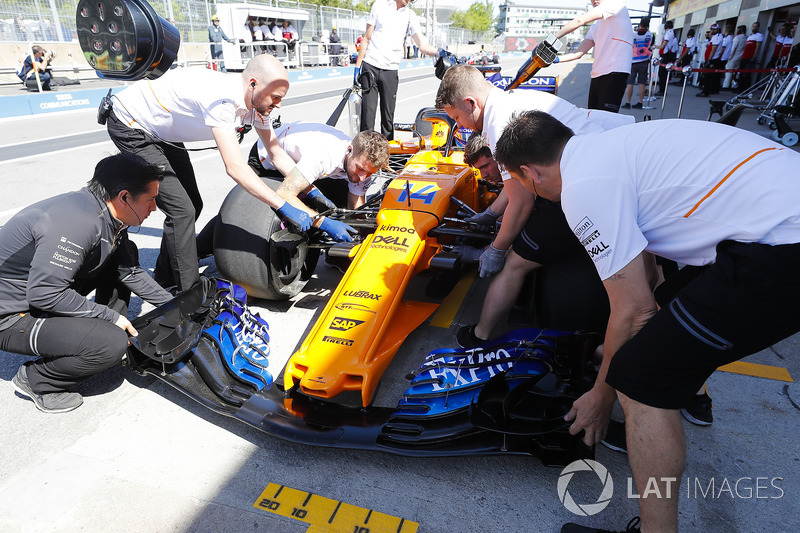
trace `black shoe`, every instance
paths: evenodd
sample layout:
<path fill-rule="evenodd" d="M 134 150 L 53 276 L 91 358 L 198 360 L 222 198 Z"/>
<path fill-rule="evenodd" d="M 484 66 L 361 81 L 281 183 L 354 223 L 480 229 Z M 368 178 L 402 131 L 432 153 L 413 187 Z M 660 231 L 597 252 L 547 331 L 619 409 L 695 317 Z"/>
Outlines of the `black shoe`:
<path fill-rule="evenodd" d="M 627 449 L 625 427 L 625 423 L 612 420 L 610 420 L 606 436 L 600 441 L 603 445 L 610 449 L 618 452 L 627 454 Z"/>
<path fill-rule="evenodd" d="M 17 373 L 12 380 L 12 386 L 18 393 L 32 400 L 37 408 L 42 412 L 55 414 L 68 412 L 78 408 L 82 405 L 83 399 L 80 394 L 72 392 L 58 392 L 42 394 L 38 394 L 33 391 L 28 380 L 27 373 L 28 362 L 20 367 Z"/>
<path fill-rule="evenodd" d="M 469 325 L 467 326 L 462 326 L 457 332 L 456 337 L 456 341 L 459 347 L 466 349 L 470 349 L 476 347 L 476 346 L 485 342 L 485 340 L 477 337 L 474 332 L 476 325 Z"/>
<path fill-rule="evenodd" d="M 697 97 L 709 97 L 709 94 L 704 91 L 701 92 L 696 94 Z"/>
<path fill-rule="evenodd" d="M 634 104 L 630 107 L 633 109 L 642 109 L 642 107 L 643 107 L 641 102 Z"/>
<path fill-rule="evenodd" d="M 712 425 L 713 421 L 712 404 L 712 400 L 705 391 L 703 394 L 694 396 L 687 406 L 681 410 L 683 417 L 693 424 L 701 426 L 707 426 Z"/>
<path fill-rule="evenodd" d="M 625 103 L 620 106 L 621 109 L 629 109 L 631 108 L 631 104 L 629 103 Z"/>
<path fill-rule="evenodd" d="M 595 528 L 593 528 L 572 523 L 568 523 L 562 526 L 561 533 L 620 533 L 610 530 Z M 630 520 L 625 529 L 621 533 L 639 533 L 640 531 L 639 525 L 640 521 L 639 517 L 635 517 Z"/>

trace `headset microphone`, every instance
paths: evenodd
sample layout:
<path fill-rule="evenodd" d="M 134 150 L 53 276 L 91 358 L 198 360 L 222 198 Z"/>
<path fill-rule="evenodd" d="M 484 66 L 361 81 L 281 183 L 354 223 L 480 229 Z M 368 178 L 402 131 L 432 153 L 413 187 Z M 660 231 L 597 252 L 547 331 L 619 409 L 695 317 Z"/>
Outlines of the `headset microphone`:
<path fill-rule="evenodd" d="M 130 205 L 127 200 L 127 194 L 122 195 L 122 199 L 124 202 L 134 214 L 137 218 L 138 222 L 137 226 L 141 226 L 142 222 L 142 219 L 141 219 L 136 211 Z"/>

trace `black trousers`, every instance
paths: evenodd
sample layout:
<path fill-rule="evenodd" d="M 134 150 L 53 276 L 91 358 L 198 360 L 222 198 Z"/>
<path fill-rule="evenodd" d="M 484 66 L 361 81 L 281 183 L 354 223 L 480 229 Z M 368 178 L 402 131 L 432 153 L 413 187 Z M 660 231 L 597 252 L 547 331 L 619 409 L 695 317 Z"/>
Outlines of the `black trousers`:
<path fill-rule="evenodd" d="M 203 203 L 198 188 L 194 171 L 189 156 L 182 143 L 166 143 L 140 130 L 128 127 L 119 120 L 112 111 L 108 119 L 107 126 L 110 137 L 119 150 L 139 155 L 152 164 L 162 167 L 166 176 L 160 185 L 156 204 L 165 214 L 161 247 L 154 271 L 154 279 L 165 288 L 176 284 L 179 291 L 187 290 L 199 281 L 198 258 L 195 239 L 195 221 L 202 211 Z"/>
<path fill-rule="evenodd" d="M 627 86 L 627 79 L 630 74 L 623 72 L 613 72 L 608 74 L 592 78 L 590 84 L 588 102 L 587 108 L 607 111 L 616 113 L 618 112 Z"/>
<path fill-rule="evenodd" d="M 381 119 L 380 124 L 381 134 L 389 140 L 393 140 L 394 122 L 394 116 L 399 79 L 397 70 L 386 70 L 375 67 L 367 63 L 362 63 L 362 80 L 370 76 L 366 72 L 371 72 L 374 77 L 373 86 L 363 93 L 362 99 L 361 122 L 360 131 L 372 130 L 375 122 L 376 113 L 378 106 L 378 100 L 380 97 L 380 107 Z"/>
<path fill-rule="evenodd" d="M 32 310 L 24 315 L 10 327 L 0 331 L 0 350 L 14 353 L 40 357 L 26 369 L 32 391 L 41 394 L 64 391 L 87 378 L 119 363 L 127 348 L 128 337 L 126 332 L 114 324 L 103 319 L 50 316 L 38 310 Z M 116 264 L 112 259 L 97 278 L 76 283 L 72 288 L 84 295 L 96 289 L 95 302 L 107 305 L 124 316 L 127 312 L 127 306 L 130 294 L 119 281 Z"/>
<path fill-rule="evenodd" d="M 668 72 L 665 66 L 659 66 L 658 73 L 658 82 L 659 94 L 663 94 L 666 88 L 667 78 Z M 664 65 L 675 62 L 676 56 L 675 52 L 666 52 L 661 58 L 660 63 Z"/>

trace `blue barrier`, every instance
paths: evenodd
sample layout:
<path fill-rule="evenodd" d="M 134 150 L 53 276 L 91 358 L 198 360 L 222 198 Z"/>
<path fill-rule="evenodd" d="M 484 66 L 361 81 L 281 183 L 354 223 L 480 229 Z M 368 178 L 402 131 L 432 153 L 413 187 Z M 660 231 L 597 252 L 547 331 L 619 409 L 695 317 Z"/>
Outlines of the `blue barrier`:
<path fill-rule="evenodd" d="M 44 93 L 33 93 L 25 95 L 17 95 L 0 97 L 0 118 L 40 114 L 68 110 L 97 108 L 102 97 L 107 94 L 108 88 L 93 89 L 61 90 Z M 114 88 L 115 93 L 123 89 L 123 87 Z"/>

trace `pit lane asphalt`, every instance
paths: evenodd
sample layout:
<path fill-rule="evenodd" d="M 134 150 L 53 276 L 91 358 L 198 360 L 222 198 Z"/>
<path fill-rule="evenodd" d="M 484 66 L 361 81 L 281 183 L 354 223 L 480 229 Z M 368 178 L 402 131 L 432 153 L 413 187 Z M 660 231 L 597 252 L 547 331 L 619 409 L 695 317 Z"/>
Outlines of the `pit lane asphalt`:
<path fill-rule="evenodd" d="M 298 445 L 275 438 L 207 410 L 166 385 L 119 366 L 87 381 L 80 389 L 86 399 L 81 409 L 62 415 L 45 415 L 14 394 L 10 380 L 26 357 L 0 353 L 0 445 L 0 531 L 231 531 L 303 532 L 311 529 L 302 521 L 280 517 L 252 506 L 269 483 L 274 483 L 418 523 L 420 532 L 555 532 L 567 520 L 620 530 L 636 512 L 636 499 L 629 497 L 629 469 L 626 457 L 598 446 L 595 459 L 608 469 L 615 485 L 608 508 L 590 518 L 575 516 L 558 499 L 557 484 L 561 470 L 543 467 L 537 458 L 508 456 L 419 459 Z M 714 402 L 715 425 L 703 429 L 685 423 L 688 451 L 685 476 L 675 484 L 681 495 L 680 527 L 684 531 L 795 531 L 800 529 L 800 451 L 796 445 L 800 419 L 798 386 L 783 381 L 717 371 L 708 382 Z M 94 111 L 74 111 L 0 121 L 0 225 L 26 204 L 85 185 L 97 161 L 115 150 L 94 120 Z M 304 292 L 288 302 L 254 302 L 271 325 L 273 354 L 288 357 L 296 348 L 340 278 L 339 272 L 320 265 Z M 448 329 L 424 325 L 410 336 L 390 367 L 389 375 L 412 371 L 431 349 L 452 345 L 457 324 L 476 322 L 487 281 L 475 281 Z M 326 120 L 347 84 L 345 80 L 295 83 L 280 113 L 284 121 Z M 192 153 L 205 206 L 197 228 L 213 216 L 232 185 L 215 151 Z M 397 121 L 413 121 L 418 108 L 432 104 L 437 84 L 428 67 L 405 72 L 398 97 Z M 746 360 L 785 369 L 796 379 L 800 374 L 800 338 L 796 335 Z M 563 73 L 559 95 L 578 105 L 586 105 L 589 63 L 550 67 Z M 156 212 L 133 238 L 141 249 L 143 266 L 153 268 L 164 218 Z M 567 488 L 577 503 L 594 503 L 600 493 L 599 480 L 579 472 Z M 681 117 L 705 120 L 709 104 L 688 89 Z M 400 380 L 382 383 L 377 403 L 392 406 L 406 384 Z M 767 136 L 770 130 L 756 123 L 757 112 L 747 111 L 738 125 Z M 670 87 L 664 118 L 677 115 L 679 88 Z M 660 99 L 655 110 L 627 110 L 641 121 L 646 113 L 656 120 L 661 116 Z M 504 73 L 513 74 L 521 61 L 504 61 Z M 246 154 L 255 138 L 251 133 L 241 147 Z M 213 271 L 213 262 L 205 259 L 203 267 Z"/>

